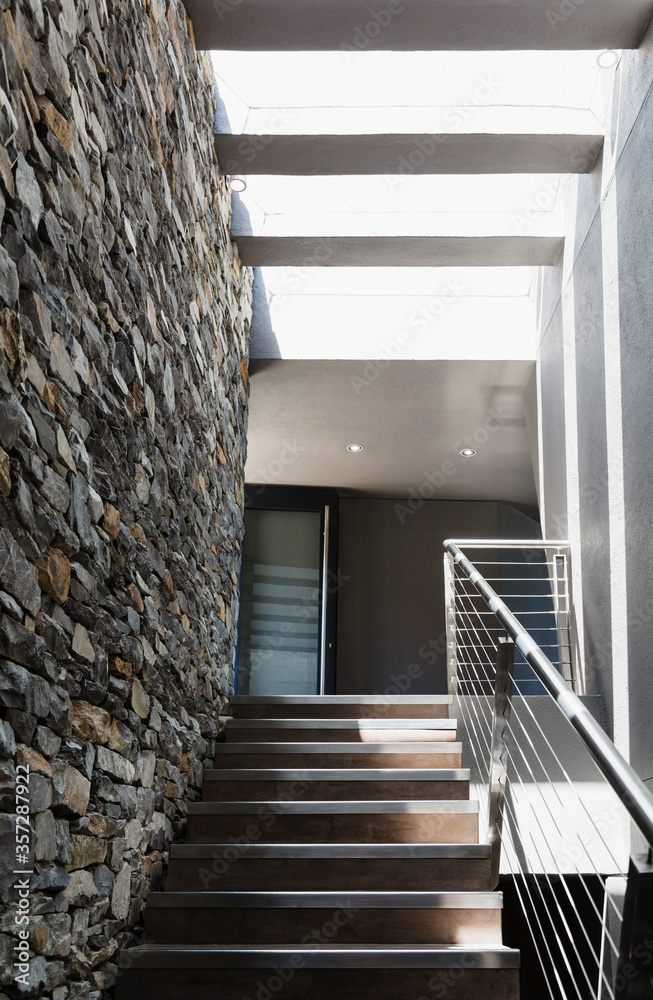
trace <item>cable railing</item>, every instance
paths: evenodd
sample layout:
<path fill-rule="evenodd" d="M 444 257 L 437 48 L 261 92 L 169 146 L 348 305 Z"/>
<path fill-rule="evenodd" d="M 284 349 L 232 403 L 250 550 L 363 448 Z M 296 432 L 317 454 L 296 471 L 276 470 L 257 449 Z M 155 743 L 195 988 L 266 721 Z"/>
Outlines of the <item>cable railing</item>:
<path fill-rule="evenodd" d="M 567 542 L 539 542 L 530 541 L 468 541 L 464 547 L 479 552 L 474 561 L 475 567 L 551 661 L 565 680 L 577 691 L 579 686 L 572 639 L 573 615 L 571 588 L 569 547 Z M 503 634 L 503 627 L 471 581 L 455 562 L 448 552 L 445 556 L 445 582 L 447 598 L 448 649 L 456 649 L 463 655 L 482 650 L 484 662 L 494 663 L 497 636 Z M 515 684 L 522 694 L 543 694 L 545 689 L 521 651 L 516 649 L 514 672 Z M 471 637 L 463 631 L 456 637 L 450 629 L 456 615 L 463 621 L 475 620 L 476 628 L 472 629 L 473 645 L 465 648 L 465 641 Z M 494 689 L 480 673 L 468 681 L 475 693 Z M 453 637 L 455 648 L 450 645 Z"/>
<path fill-rule="evenodd" d="M 653 867 L 650 847 L 653 843 L 653 796 L 622 757 L 590 711 L 599 699 L 581 698 L 573 690 L 578 684 L 568 542 L 449 541 L 444 542 L 448 680 L 469 750 L 472 778 L 480 802 L 487 798 L 487 838 L 492 847 L 492 883 L 507 888 L 527 930 L 529 973 L 538 979 L 539 995 L 556 1000 L 653 1000 Z M 635 839 L 650 846 L 648 855 L 629 859 L 634 823 Z M 472 564 L 466 553 L 479 553 Z"/>

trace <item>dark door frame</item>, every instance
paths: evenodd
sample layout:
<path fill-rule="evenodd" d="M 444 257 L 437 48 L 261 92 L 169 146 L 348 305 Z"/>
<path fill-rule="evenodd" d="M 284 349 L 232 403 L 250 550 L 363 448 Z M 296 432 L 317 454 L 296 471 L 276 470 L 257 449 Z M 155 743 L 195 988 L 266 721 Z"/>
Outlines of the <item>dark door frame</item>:
<path fill-rule="evenodd" d="M 321 533 L 324 545 L 320 586 L 320 635 L 321 639 L 320 666 L 323 670 L 324 694 L 334 694 L 336 687 L 336 648 L 338 573 L 338 510 L 339 496 L 337 491 L 315 488 L 248 484 L 245 488 L 245 509 L 265 510 L 316 511 L 321 513 Z M 324 660 L 322 668 L 322 655 Z"/>

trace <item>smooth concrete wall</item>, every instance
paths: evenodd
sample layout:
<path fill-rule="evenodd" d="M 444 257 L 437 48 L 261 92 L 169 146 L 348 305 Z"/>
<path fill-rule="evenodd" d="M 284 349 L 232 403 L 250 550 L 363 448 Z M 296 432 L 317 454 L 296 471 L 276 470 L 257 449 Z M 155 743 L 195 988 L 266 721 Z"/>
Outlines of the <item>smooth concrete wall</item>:
<path fill-rule="evenodd" d="M 653 384 L 653 284 L 650 277 L 653 252 L 652 198 L 653 186 L 653 33 L 650 29 L 639 51 L 625 52 L 616 70 L 606 71 L 602 81 L 606 114 L 606 139 L 603 157 L 590 175 L 570 180 L 564 261 L 543 277 L 539 307 L 543 320 L 539 365 L 545 528 L 550 538 L 554 521 L 566 522 L 577 568 L 581 566 L 586 672 L 604 698 L 609 732 L 645 779 L 653 777 L 653 689 L 650 651 L 653 644 L 653 533 L 651 529 L 653 486 L 652 388 Z"/>
<path fill-rule="evenodd" d="M 442 542 L 447 538 L 497 538 L 499 529 L 499 504 L 491 502 L 415 501 L 412 512 L 405 500 L 354 498 L 341 498 L 339 512 L 339 566 L 342 583 L 338 596 L 337 693 L 393 693 L 398 681 L 410 694 L 447 693 Z"/>
<path fill-rule="evenodd" d="M 599 688 L 608 706 L 613 704 L 613 679 L 607 655 L 612 646 L 611 617 L 610 574 L 605 571 L 610 562 L 610 551 L 607 432 L 602 262 L 603 246 L 600 218 L 596 215 L 584 238 L 575 263 L 574 273 L 593 275 L 592 281 L 574 283 L 574 309 L 572 318 L 574 327 L 575 385 L 578 434 L 577 465 L 578 488 L 575 509 L 582 550 L 582 587 L 586 597 L 583 609 L 583 635 L 587 674 Z"/>
<path fill-rule="evenodd" d="M 626 597 L 628 628 L 629 731 L 632 758 L 653 791 L 653 728 L 650 723 L 653 706 L 653 664 L 651 658 L 653 643 L 653 524 L 653 331 L 653 284 L 651 280 L 651 263 L 653 259 L 653 224 L 652 213 L 653 175 L 653 98 L 649 90 L 641 114 L 636 121 L 619 163 L 616 204 L 619 233 L 619 315 L 621 334 L 621 381 L 623 452 L 623 488 L 625 509 Z"/>

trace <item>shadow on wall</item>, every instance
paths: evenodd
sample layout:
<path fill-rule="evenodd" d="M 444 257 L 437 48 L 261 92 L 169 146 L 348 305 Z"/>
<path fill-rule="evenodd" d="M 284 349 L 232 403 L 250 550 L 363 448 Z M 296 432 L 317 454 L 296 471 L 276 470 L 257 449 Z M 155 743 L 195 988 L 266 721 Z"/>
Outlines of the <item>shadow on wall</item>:
<path fill-rule="evenodd" d="M 282 357 L 277 338 L 273 328 L 269 308 L 268 295 L 260 267 L 255 267 L 252 291 L 252 321 L 250 347 L 250 357 L 260 359 L 278 359 Z"/>
<path fill-rule="evenodd" d="M 260 268 L 255 266 L 252 293 L 252 319 L 250 331 L 250 357 L 256 358 L 281 359 L 280 348 L 272 324 L 269 306 L 268 294 Z M 232 193 L 231 202 L 232 209 L 231 228 L 242 234 L 253 235 L 253 230 L 250 215 L 243 201 L 237 193 Z M 215 114 L 214 119 L 214 133 L 232 133 L 232 128 L 224 102 L 220 94 L 217 79 L 214 79 Z"/>

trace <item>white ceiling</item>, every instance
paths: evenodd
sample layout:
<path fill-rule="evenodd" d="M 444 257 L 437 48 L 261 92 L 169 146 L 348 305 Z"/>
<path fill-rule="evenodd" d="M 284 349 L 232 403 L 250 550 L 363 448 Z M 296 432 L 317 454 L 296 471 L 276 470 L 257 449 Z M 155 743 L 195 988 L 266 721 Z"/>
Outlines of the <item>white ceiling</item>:
<path fill-rule="evenodd" d="M 246 476 L 248 483 L 334 487 L 364 495 L 472 500 L 505 500 L 515 503 L 536 504 L 536 496 L 522 396 L 535 367 L 533 361 L 396 361 L 387 365 L 362 361 L 259 360 L 251 362 L 251 389 Z M 478 450 L 474 458 L 463 459 L 458 452 L 468 445 Z M 354 455 L 346 451 L 348 443 L 361 443 L 365 451 Z"/>
<path fill-rule="evenodd" d="M 431 283 L 432 290 L 420 295 L 404 294 L 400 277 L 387 279 L 384 294 L 317 293 L 309 284 L 304 288 L 300 280 L 286 286 L 293 291 L 265 296 L 258 282 L 255 297 L 256 322 L 252 332 L 251 357 L 261 358 L 353 360 L 357 359 L 422 360 L 445 359 L 534 359 L 536 349 L 536 319 L 534 301 L 527 295 L 500 296 L 489 290 L 484 294 L 469 294 L 463 281 Z M 296 271 L 301 269 L 263 268 L 267 274 L 272 270 Z M 297 276 L 291 272 L 289 281 Z"/>
<path fill-rule="evenodd" d="M 264 109 L 275 112 L 281 109 L 353 109 L 362 124 L 373 109 L 423 109 L 423 113 L 444 120 L 447 108 L 475 105 L 469 119 L 482 107 L 584 109 L 591 107 L 598 76 L 595 51 L 557 51 L 349 52 L 337 51 L 305 52 L 253 52 L 221 50 L 213 53 L 214 68 L 231 127 L 221 131 L 252 132 L 254 113 Z M 303 131 L 293 121 L 286 124 L 275 118 L 275 132 Z M 345 131 L 366 131 L 364 124 L 354 125 L 350 117 Z M 437 131 L 443 126 L 434 122 L 432 128 Z M 474 102 L 476 92 L 481 99 Z"/>

